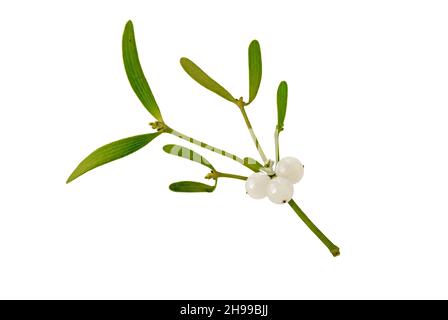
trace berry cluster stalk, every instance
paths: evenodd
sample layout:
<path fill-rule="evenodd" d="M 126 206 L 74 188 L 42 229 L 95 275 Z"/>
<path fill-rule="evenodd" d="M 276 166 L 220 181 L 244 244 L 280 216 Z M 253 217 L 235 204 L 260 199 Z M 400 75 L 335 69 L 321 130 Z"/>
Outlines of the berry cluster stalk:
<path fill-rule="evenodd" d="M 340 254 L 340 249 L 329 240 L 314 224 L 302 210 L 296 203 L 292 198 L 288 203 L 300 218 L 308 227 L 324 244 L 330 251 L 334 257 L 339 256 Z"/>

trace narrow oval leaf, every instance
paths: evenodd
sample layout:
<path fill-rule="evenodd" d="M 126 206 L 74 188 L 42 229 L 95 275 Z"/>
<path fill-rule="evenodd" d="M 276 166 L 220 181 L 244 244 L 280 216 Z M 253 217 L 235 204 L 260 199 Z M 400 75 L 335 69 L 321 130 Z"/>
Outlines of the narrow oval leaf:
<path fill-rule="evenodd" d="M 243 159 L 244 161 L 244 166 L 245 166 L 253 171 L 257 172 L 261 170 L 259 169 L 263 167 L 263 165 L 259 163 L 259 162 L 252 158 L 248 157 L 247 157 Z"/>
<path fill-rule="evenodd" d="M 283 80 L 279 85 L 277 92 L 277 109 L 278 117 L 277 130 L 281 131 L 282 130 L 283 130 L 287 107 L 288 89 L 287 83 Z"/>
<path fill-rule="evenodd" d="M 223 98 L 231 102 L 236 102 L 237 100 L 223 87 L 209 76 L 193 62 L 187 58 L 184 57 L 180 59 L 180 63 L 182 67 L 188 75 L 201 85 L 211 91 L 217 94 Z"/>
<path fill-rule="evenodd" d="M 163 150 L 168 153 L 174 155 L 193 161 L 201 164 L 211 169 L 212 170 L 214 170 L 214 168 L 209 161 L 194 151 L 188 148 L 173 144 L 163 146 Z"/>
<path fill-rule="evenodd" d="M 261 81 L 262 75 L 262 64 L 261 51 L 259 43 L 257 40 L 253 40 L 250 44 L 248 50 L 249 74 L 249 103 L 251 103 L 255 98 L 258 92 Z"/>
<path fill-rule="evenodd" d="M 132 21 L 128 21 L 125 27 L 122 40 L 122 52 L 124 64 L 127 76 L 132 87 L 135 93 L 141 102 L 154 118 L 160 121 L 163 121 L 163 119 L 156 101 L 149 86 L 144 74 L 139 60 Z"/>
<path fill-rule="evenodd" d="M 215 185 L 211 186 L 207 184 L 202 183 L 193 181 L 181 181 L 173 183 L 169 186 L 169 190 L 176 192 L 213 192 L 216 188 L 216 179 L 215 181 Z"/>
<path fill-rule="evenodd" d="M 110 143 L 99 148 L 86 157 L 76 168 L 66 181 L 67 184 L 87 172 L 95 168 L 133 153 L 146 145 L 162 133 L 156 131 L 156 133 L 146 134 L 131 137 L 123 139 Z"/>

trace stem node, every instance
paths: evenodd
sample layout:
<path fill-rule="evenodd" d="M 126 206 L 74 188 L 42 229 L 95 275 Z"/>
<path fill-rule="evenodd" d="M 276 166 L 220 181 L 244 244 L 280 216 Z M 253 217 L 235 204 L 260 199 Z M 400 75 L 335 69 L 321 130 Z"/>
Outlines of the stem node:
<path fill-rule="evenodd" d="M 165 131 L 169 128 L 168 127 L 164 122 L 160 121 L 150 122 L 149 124 L 151 127 L 159 132 L 161 131 Z"/>

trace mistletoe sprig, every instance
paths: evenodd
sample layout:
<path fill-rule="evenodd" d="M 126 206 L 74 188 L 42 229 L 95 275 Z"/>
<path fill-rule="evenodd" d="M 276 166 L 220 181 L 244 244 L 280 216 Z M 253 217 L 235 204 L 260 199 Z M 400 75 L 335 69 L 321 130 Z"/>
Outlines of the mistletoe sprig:
<path fill-rule="evenodd" d="M 249 157 L 240 158 L 236 155 L 190 137 L 171 128 L 164 119 L 140 65 L 132 22 L 128 21 L 125 27 L 122 40 L 123 61 L 128 79 L 135 93 L 145 108 L 156 120 L 149 125 L 156 131 L 119 140 L 103 146 L 94 151 L 81 162 L 67 179 L 67 184 L 89 171 L 107 163 L 127 156 L 146 146 L 153 140 L 163 134 L 170 134 L 208 150 L 217 153 L 241 164 L 253 172 L 249 177 L 219 171 L 206 159 L 192 150 L 182 146 L 171 144 L 162 147 L 165 152 L 196 162 L 208 168 L 210 172 L 204 178 L 214 181 L 212 185 L 195 181 L 181 181 L 173 183 L 169 186 L 170 190 L 177 192 L 212 192 L 216 189 L 219 178 L 231 178 L 245 181 L 246 193 L 253 198 L 260 199 L 267 196 L 272 202 L 280 204 L 287 203 L 310 229 L 336 257 L 340 254 L 339 248 L 330 241 L 312 222 L 292 198 L 294 190 L 293 184 L 297 183 L 303 176 L 303 166 L 298 159 L 291 157 L 280 158 L 279 135 L 284 128 L 284 124 L 287 106 L 288 88 L 287 83 L 283 81 L 279 84 L 277 95 L 277 123 L 275 129 L 275 161 L 270 160 L 262 148 L 246 113 L 246 108 L 255 100 L 260 86 L 262 75 L 262 63 L 260 45 L 256 39 L 251 42 L 248 49 L 249 79 L 249 94 L 247 102 L 241 97 L 237 99 L 222 86 L 208 75 L 193 62 L 186 58 L 181 58 L 179 62 L 188 75 L 201 85 L 235 105 L 241 114 L 263 163 Z"/>

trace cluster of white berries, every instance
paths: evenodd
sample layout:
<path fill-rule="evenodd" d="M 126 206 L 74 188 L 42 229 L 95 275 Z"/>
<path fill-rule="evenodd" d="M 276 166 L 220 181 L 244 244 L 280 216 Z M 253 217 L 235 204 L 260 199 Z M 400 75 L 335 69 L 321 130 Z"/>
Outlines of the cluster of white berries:
<path fill-rule="evenodd" d="M 255 199 L 261 199 L 267 196 L 271 201 L 277 204 L 287 203 L 292 198 L 294 191 L 294 184 L 300 181 L 304 173 L 304 167 L 298 159 L 293 157 L 285 157 L 276 164 L 275 171 L 275 177 L 272 178 L 264 172 L 255 173 L 248 177 L 245 187 L 246 187 L 246 193 L 251 197 Z"/>

